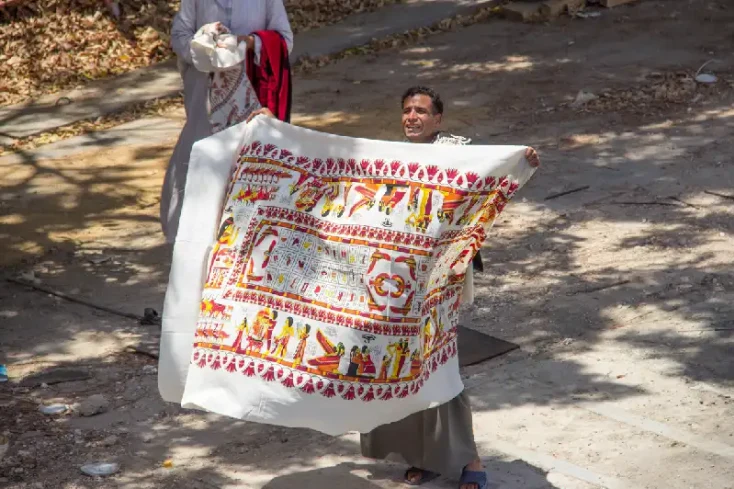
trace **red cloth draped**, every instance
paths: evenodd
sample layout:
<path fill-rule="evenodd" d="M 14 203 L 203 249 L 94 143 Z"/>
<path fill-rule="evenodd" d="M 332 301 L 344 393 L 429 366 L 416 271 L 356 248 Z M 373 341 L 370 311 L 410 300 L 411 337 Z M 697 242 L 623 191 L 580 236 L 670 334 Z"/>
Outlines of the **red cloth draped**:
<path fill-rule="evenodd" d="M 270 109 L 277 118 L 286 122 L 290 122 L 290 117 L 292 98 L 292 84 L 288 48 L 286 42 L 278 32 L 270 30 L 253 32 L 261 41 L 260 64 L 255 64 L 255 56 L 253 50 L 248 50 L 247 74 L 262 106 Z"/>

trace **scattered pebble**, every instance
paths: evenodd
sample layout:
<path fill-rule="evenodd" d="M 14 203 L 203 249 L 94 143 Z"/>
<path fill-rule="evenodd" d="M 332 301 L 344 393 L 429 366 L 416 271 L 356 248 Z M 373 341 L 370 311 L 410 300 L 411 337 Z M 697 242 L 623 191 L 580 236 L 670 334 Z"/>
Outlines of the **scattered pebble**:
<path fill-rule="evenodd" d="M 65 404 L 52 404 L 50 405 L 43 405 L 39 406 L 39 410 L 42 414 L 49 415 L 53 415 L 65 413 L 69 408 L 69 406 Z"/>
<path fill-rule="evenodd" d="M 718 79 L 715 75 L 706 73 L 700 73 L 702 74 L 698 74 L 695 78 L 696 82 L 703 84 L 712 84 L 717 83 Z"/>
<path fill-rule="evenodd" d="M 141 318 L 140 323 L 142 325 L 155 325 L 160 326 L 162 323 L 162 318 L 156 310 L 152 308 L 145 308 L 144 311 L 143 318 Z"/>
<path fill-rule="evenodd" d="M 119 464 L 115 463 L 98 462 L 100 463 L 92 463 L 86 464 L 81 467 L 81 471 L 86 475 L 93 477 L 103 477 L 113 475 L 118 472 L 119 472 L 120 468 Z"/>
<path fill-rule="evenodd" d="M 89 258 L 88 259 L 89 262 L 95 265 L 97 265 L 102 264 L 111 260 L 111 257 L 104 255 L 97 255 Z"/>
<path fill-rule="evenodd" d="M 32 271 L 23 272 L 19 274 L 18 278 L 19 278 L 23 281 L 37 285 L 41 283 L 41 280 L 37 278 L 34 271 L 30 270 Z"/>
<path fill-rule="evenodd" d="M 157 367 L 153 365 L 145 365 L 142 370 L 143 373 L 146 374 L 156 374 L 157 372 Z"/>
<path fill-rule="evenodd" d="M 596 18 L 601 17 L 601 12 L 596 11 L 588 12 L 583 11 L 579 11 L 574 14 L 575 17 L 582 18 Z"/>
<path fill-rule="evenodd" d="M 119 439 L 116 435 L 111 435 L 102 440 L 101 444 L 106 447 L 109 447 L 114 445 L 118 443 Z"/>
<path fill-rule="evenodd" d="M 80 414 L 87 417 L 102 413 L 107 411 L 109 407 L 109 402 L 105 396 L 100 394 L 95 394 L 82 402 L 79 407 Z"/>
<path fill-rule="evenodd" d="M 577 108 L 597 99 L 599 98 L 595 94 L 581 90 L 578 93 L 574 101 L 571 105 Z"/>

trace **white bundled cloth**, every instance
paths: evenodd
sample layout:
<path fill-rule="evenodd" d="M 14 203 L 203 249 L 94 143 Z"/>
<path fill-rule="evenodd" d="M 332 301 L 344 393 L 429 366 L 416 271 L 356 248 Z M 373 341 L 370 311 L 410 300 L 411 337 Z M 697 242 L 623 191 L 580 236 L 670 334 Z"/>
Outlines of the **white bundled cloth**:
<path fill-rule="evenodd" d="M 456 332 L 464 280 L 473 256 L 507 202 L 534 173 L 539 161 L 533 149 L 522 146 L 450 146 L 384 142 L 323 134 L 260 116 L 250 123 L 233 126 L 194 145 L 164 309 L 159 368 L 159 390 L 166 401 L 245 420 L 292 427 L 305 427 L 336 435 L 351 431 L 365 432 L 451 400 L 463 390 L 458 363 Z"/>
<path fill-rule="evenodd" d="M 197 70 L 207 73 L 230 69 L 246 61 L 246 43 L 237 41 L 237 36 L 232 34 L 225 26 L 217 22 L 202 26 L 196 33 L 190 44 L 190 51 L 192 62 Z"/>

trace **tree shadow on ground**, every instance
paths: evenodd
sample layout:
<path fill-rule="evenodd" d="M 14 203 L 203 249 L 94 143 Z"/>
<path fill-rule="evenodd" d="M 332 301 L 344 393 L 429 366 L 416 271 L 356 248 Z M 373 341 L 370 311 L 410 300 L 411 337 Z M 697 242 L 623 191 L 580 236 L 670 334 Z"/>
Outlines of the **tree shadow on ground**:
<path fill-rule="evenodd" d="M 123 468 L 119 475 L 104 482 L 111 489 L 181 488 L 204 489 L 245 484 L 249 487 L 277 488 L 290 487 L 298 480 L 298 487 L 313 488 L 329 485 L 344 487 L 395 487 L 406 467 L 400 463 L 371 461 L 360 457 L 358 442 L 353 435 L 334 437 L 309 430 L 286 428 L 246 422 L 184 409 L 162 402 L 157 395 L 156 377 L 147 370 L 156 364 L 154 358 L 118 352 L 101 359 L 92 359 L 52 365 L 45 373 L 67 367 L 88 372 L 90 379 L 41 387 L 23 388 L 11 385 L 0 387 L 0 404 L 7 407 L 5 393 L 14 392 L 13 419 L 3 416 L 0 426 L 13 442 L 0 469 L 0 477 L 6 477 L 14 485 L 37 480 L 52 486 L 97 487 L 77 471 L 81 465 L 92 460 L 118 463 Z M 491 472 L 494 483 L 504 487 L 548 489 L 558 487 L 547 480 L 545 471 L 520 460 L 492 455 L 483 459 Z M 68 414 L 50 418 L 38 412 L 37 405 L 62 401 L 74 404 L 103 391 L 110 402 L 107 411 L 91 417 Z M 451 476 L 427 486 L 437 488 L 454 487 L 456 482 Z M 44 464 L 29 467 L 28 452 Z M 22 461 L 27 469 L 20 475 L 11 470 Z M 165 468 L 165 460 L 171 460 L 172 468 Z M 116 442 L 106 442 L 112 434 Z M 527 397 L 517 402 L 531 401 Z"/>
<path fill-rule="evenodd" d="M 733 99 L 730 86 L 695 86 L 690 77 L 701 64 L 701 55 L 676 36 L 698 26 L 732 21 L 730 14 L 719 17 L 699 8 L 706 2 L 672 4 L 677 15 L 661 19 L 655 1 L 631 9 L 605 10 L 598 22 L 563 20 L 546 27 L 494 21 L 425 40 L 419 45 L 337 63 L 302 81 L 306 97 L 296 98 L 297 110 L 309 121 L 324 110 L 344 117 L 319 128 L 356 136 L 368 126 L 373 137 L 397 139 L 399 118 L 390 116 L 404 87 L 417 83 L 433 86 L 444 96 L 448 129 L 493 144 L 530 144 L 540 151 L 543 166 L 500 220 L 483 251 L 489 272 L 476 276 L 480 293 L 470 325 L 482 331 L 532 347 L 579 337 L 591 347 L 611 331 L 643 324 L 652 309 L 671 315 L 666 319 L 709 330 L 725 321 L 731 310 L 716 305 L 728 290 L 722 277 L 732 277 L 734 267 L 723 257 L 732 240 L 731 201 L 706 192 L 734 196 L 730 164 L 725 158 L 734 121 L 729 107 Z M 684 353 L 660 346 L 660 351 L 682 365 L 706 360 L 709 340 L 719 349 L 730 348 L 728 341 L 707 336 L 695 348 L 692 344 Z M 719 355 L 710 355 L 710 363 L 720 365 L 715 374 L 697 373 L 697 378 L 729 386 L 733 376 Z M 603 95 L 597 103 L 576 107 L 571 104 L 580 89 Z M 722 41 L 719 33 L 709 30 L 697 37 L 697 43 L 713 47 Z M 685 345 L 696 341 L 673 330 L 654 334 L 678 336 Z M 552 195 L 582 187 L 582 191 L 547 200 Z M 710 284 L 711 276 L 721 278 L 718 292 Z M 644 22 L 655 26 L 654 34 L 640 27 Z M 707 316 L 691 312 L 704 307 Z M 615 341 L 625 345 L 629 342 L 620 336 Z M 720 64 L 721 77 L 730 75 Z"/>

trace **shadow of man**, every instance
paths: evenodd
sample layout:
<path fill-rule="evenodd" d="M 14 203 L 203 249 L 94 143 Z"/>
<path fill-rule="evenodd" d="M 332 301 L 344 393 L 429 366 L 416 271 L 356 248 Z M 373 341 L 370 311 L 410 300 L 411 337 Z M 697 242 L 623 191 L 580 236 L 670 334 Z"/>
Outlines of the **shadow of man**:
<path fill-rule="evenodd" d="M 263 489 L 291 489 L 295 488 L 304 489 L 321 489 L 327 487 L 340 487 L 352 489 L 374 489 L 391 485 L 390 474 L 391 470 L 389 464 L 361 464 L 345 462 L 335 466 L 284 475 L 275 478 L 263 487 Z M 383 484 L 375 483 L 382 480 Z"/>
<path fill-rule="evenodd" d="M 367 489 L 407 487 L 401 477 L 404 466 L 391 463 L 364 463 L 343 462 L 335 466 L 287 474 L 275 478 L 264 486 L 263 489 L 322 489 L 326 487 L 340 487 L 352 489 Z M 489 467 L 494 478 L 490 481 L 488 489 L 560 489 L 548 480 L 546 472 L 521 460 L 508 461 L 497 458 L 482 457 L 483 463 Z M 458 481 L 441 478 L 422 485 L 424 489 L 456 489 Z"/>

